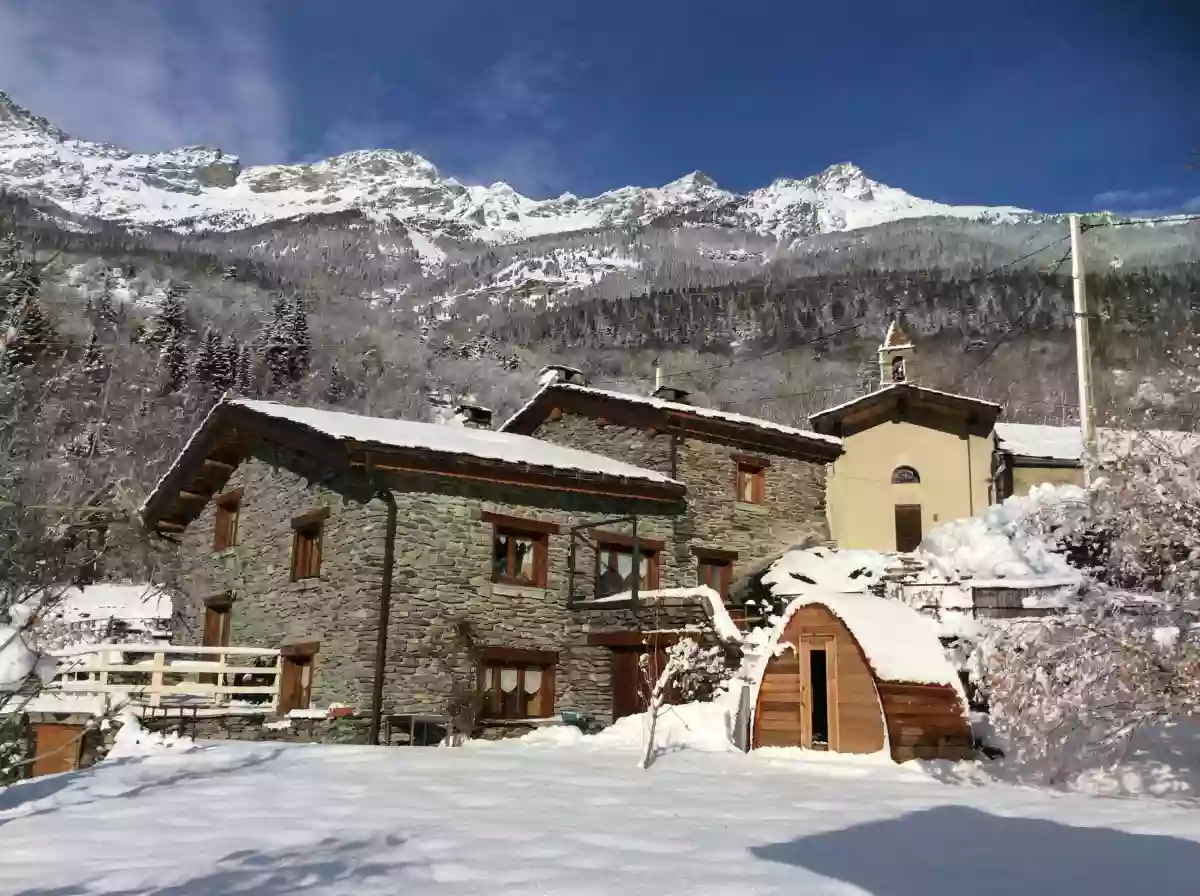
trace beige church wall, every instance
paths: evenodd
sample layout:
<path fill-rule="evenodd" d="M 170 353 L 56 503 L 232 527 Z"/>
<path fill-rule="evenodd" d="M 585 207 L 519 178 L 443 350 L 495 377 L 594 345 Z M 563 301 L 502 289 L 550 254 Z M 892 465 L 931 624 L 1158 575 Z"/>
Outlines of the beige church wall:
<path fill-rule="evenodd" d="M 992 455 L 992 439 L 975 436 L 965 437 L 904 422 L 885 422 L 844 439 L 845 454 L 835 462 L 827 487 L 828 512 L 833 539 L 840 548 L 896 550 L 895 504 L 920 504 L 923 536 L 944 522 L 976 514 L 989 504 Z M 919 484 L 891 484 L 892 471 L 898 466 L 912 466 L 920 476 Z"/>
<path fill-rule="evenodd" d="M 1081 468 L 1067 467 L 1014 467 L 1012 471 L 1012 494 L 1018 496 L 1027 495 L 1032 488 L 1044 484 L 1051 484 L 1055 485 L 1066 484 L 1083 485 L 1083 472 Z"/>

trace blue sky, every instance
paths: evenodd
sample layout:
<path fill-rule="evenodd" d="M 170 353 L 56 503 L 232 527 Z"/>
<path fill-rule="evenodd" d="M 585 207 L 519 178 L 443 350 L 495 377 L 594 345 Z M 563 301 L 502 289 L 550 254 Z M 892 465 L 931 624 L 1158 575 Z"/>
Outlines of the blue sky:
<path fill-rule="evenodd" d="M 602 4 L 543 0 L 400 2 L 396 0 L 280 0 L 156 3 L 149 0 L 0 0 L 0 88 L 74 133 L 145 150 L 192 142 L 215 143 L 254 162 L 310 159 L 355 148 L 385 146 L 420 151 L 446 172 L 472 182 L 507 181 L 528 195 L 589 194 L 631 183 L 653 186 L 700 168 L 728 189 L 745 190 L 850 159 L 880 180 L 921 196 L 951 202 L 1019 205 L 1052 211 L 1094 208 L 1200 210 L 1200 171 L 1185 168 L 1200 155 L 1200 6 L 1193 0 L 1076 0 L 803 2 L 608 1 Z"/>

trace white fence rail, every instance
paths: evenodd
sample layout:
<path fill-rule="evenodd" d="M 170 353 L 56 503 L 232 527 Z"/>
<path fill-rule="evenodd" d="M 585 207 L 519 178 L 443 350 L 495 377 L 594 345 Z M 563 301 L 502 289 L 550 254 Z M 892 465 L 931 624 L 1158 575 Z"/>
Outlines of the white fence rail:
<path fill-rule="evenodd" d="M 147 707 L 221 707 L 244 702 L 274 709 L 279 701 L 282 658 L 278 649 L 245 647 L 211 647 L 153 644 L 114 644 L 83 645 L 54 652 L 60 661 L 59 674 L 46 690 L 50 693 L 77 696 L 114 697 Z M 269 665 L 253 665 L 254 660 L 271 660 Z"/>

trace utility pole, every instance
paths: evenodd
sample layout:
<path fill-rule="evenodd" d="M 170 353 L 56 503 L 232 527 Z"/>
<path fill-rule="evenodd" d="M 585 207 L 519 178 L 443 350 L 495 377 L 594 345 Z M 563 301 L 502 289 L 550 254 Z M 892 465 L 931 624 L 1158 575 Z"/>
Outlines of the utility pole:
<path fill-rule="evenodd" d="M 1074 305 L 1074 327 L 1075 331 L 1080 423 L 1084 456 L 1083 460 L 1084 486 L 1091 485 L 1093 465 L 1096 457 L 1096 434 L 1088 311 L 1084 277 L 1084 266 L 1081 242 L 1081 223 L 1078 215 L 1072 213 L 1069 217 Z"/>

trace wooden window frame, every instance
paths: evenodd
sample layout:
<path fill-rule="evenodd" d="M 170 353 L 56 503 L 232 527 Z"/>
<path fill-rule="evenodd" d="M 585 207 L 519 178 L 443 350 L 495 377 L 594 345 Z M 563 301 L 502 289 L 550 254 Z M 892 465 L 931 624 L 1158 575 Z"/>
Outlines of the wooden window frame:
<path fill-rule="evenodd" d="M 322 562 L 324 523 L 329 514 L 328 508 L 321 508 L 293 518 L 292 522 L 293 534 L 291 565 L 291 578 L 293 582 L 320 577 Z"/>
<path fill-rule="evenodd" d="M 593 530 L 592 535 L 596 542 L 594 578 L 595 598 L 610 596 L 600 592 L 600 582 L 603 556 L 621 553 L 632 555 L 633 547 L 633 539 L 630 535 L 600 532 Z M 657 590 L 660 586 L 660 558 L 665 545 L 664 541 L 651 539 L 638 539 L 638 550 L 646 559 L 645 584 L 639 583 L 639 591 Z"/>
<path fill-rule="evenodd" d="M 759 462 L 751 462 L 750 457 L 735 461 L 735 498 L 738 503 L 761 504 L 765 503 L 765 475 L 766 467 Z M 744 485 L 749 480 L 749 498 L 742 497 L 746 492 Z"/>
<path fill-rule="evenodd" d="M 537 519 L 527 519 L 505 516 L 501 513 L 480 512 L 480 518 L 492 524 L 492 550 L 490 558 L 492 583 L 510 585 L 520 588 L 546 588 L 548 559 L 550 555 L 550 535 L 560 530 L 557 524 L 543 523 Z M 533 581 L 510 575 L 516 568 L 516 544 L 511 537 L 516 537 L 533 543 Z M 505 564 L 506 576 L 496 572 L 496 548 L 501 535 L 509 535 L 509 549 Z"/>
<path fill-rule="evenodd" d="M 492 647 L 481 650 L 478 672 L 477 685 L 480 697 L 480 708 L 479 717 L 481 721 L 502 721 L 519 722 L 525 720 L 551 717 L 554 713 L 555 697 L 555 670 L 558 663 L 558 653 L 553 651 L 531 650 L 516 648 Z M 488 705 L 487 694 L 493 690 L 500 691 L 499 675 L 504 670 L 516 671 L 517 675 L 516 702 L 521 711 L 509 714 L 502 709 L 498 712 Z M 536 668 L 541 674 L 541 681 L 537 692 L 539 703 L 536 711 L 526 710 L 525 671 Z"/>
<path fill-rule="evenodd" d="M 219 552 L 237 546 L 238 529 L 240 510 L 243 493 L 243 489 L 236 489 L 218 496 L 214 501 L 215 507 L 213 541 L 213 552 Z"/>
<path fill-rule="evenodd" d="M 721 597 L 723 602 L 727 602 L 732 583 L 733 571 L 733 560 L 728 557 L 716 556 L 708 552 L 704 554 L 697 554 L 697 577 L 698 585 L 712 587 Z M 704 573 L 705 568 L 719 570 L 719 581 L 715 584 L 706 580 Z"/>

